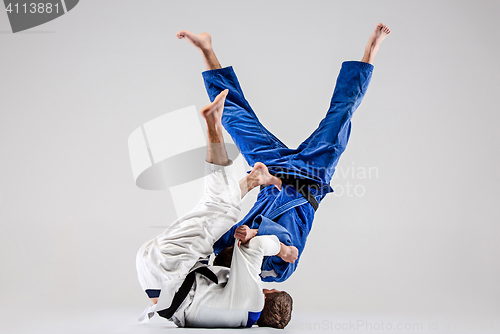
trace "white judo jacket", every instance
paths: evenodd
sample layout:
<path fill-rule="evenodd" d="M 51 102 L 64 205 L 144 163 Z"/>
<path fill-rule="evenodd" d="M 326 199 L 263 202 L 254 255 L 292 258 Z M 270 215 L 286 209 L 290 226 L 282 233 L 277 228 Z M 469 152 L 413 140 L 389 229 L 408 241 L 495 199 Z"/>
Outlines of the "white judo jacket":
<path fill-rule="evenodd" d="M 136 264 L 139 281 L 143 290 L 152 289 L 162 290 L 157 304 L 149 306 L 141 315 L 140 322 L 147 322 L 156 310 L 167 309 L 171 304 L 172 300 L 188 273 L 202 265 L 199 260 L 206 259 L 213 251 L 213 244 L 236 223 L 240 212 L 241 192 L 232 166 L 222 166 L 206 163 L 205 190 L 203 197 L 189 213 L 175 221 L 165 232 L 144 244 L 139 250 L 136 259 Z M 241 247 L 235 245 L 231 269 L 213 266 L 209 268 L 218 276 L 218 285 L 212 282 L 204 276 L 196 273 L 196 279 L 188 295 L 171 319 L 177 326 L 206 327 L 235 327 L 246 326 L 255 315 L 263 309 L 264 297 L 259 276 L 263 257 L 277 254 L 281 248 L 277 236 L 257 236 Z"/>

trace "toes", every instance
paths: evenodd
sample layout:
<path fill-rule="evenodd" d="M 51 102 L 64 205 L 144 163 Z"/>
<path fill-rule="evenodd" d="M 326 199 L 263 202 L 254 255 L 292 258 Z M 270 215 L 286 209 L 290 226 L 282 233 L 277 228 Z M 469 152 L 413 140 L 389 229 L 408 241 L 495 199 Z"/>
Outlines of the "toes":
<path fill-rule="evenodd" d="M 181 31 L 177 33 L 176 36 L 178 39 L 182 39 L 186 37 L 186 33 L 185 31 Z"/>
<path fill-rule="evenodd" d="M 216 99 L 226 95 L 228 90 L 227 89 L 222 91 L 217 95 Z"/>
<path fill-rule="evenodd" d="M 216 106 L 220 104 L 222 106 L 224 103 L 225 99 L 227 95 L 228 90 L 226 89 L 217 95 L 211 105 Z"/>

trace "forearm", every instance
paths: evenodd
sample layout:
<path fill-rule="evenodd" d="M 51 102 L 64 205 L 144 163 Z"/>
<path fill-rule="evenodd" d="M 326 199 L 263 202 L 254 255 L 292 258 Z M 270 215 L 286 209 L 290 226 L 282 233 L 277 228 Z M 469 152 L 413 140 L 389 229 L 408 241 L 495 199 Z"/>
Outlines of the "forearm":
<path fill-rule="evenodd" d="M 258 238 L 265 238 L 271 236 L 279 240 L 279 248 L 277 248 L 276 252 L 267 254 L 266 255 L 270 256 L 275 255 L 279 257 L 284 261 L 289 263 L 293 263 L 298 257 L 298 249 L 294 246 L 289 246 L 283 243 L 274 235 L 268 235 L 262 236 L 262 235 Z M 250 229 L 248 228 L 239 230 L 240 228 L 245 227 L 244 225 L 236 229 L 234 237 L 240 240 L 242 244 L 248 243 L 248 242 L 256 237 L 258 233 L 258 229 Z M 238 242 L 238 247 L 240 244 Z"/>

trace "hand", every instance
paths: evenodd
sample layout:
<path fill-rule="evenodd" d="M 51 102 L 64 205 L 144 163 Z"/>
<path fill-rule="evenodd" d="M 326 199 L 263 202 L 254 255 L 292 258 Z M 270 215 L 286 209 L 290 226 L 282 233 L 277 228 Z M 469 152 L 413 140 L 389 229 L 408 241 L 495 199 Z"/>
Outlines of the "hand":
<path fill-rule="evenodd" d="M 288 246 L 280 242 L 281 246 L 280 252 L 276 255 L 279 257 L 284 261 L 289 263 L 293 263 L 297 260 L 298 256 L 298 250 L 296 247 L 292 246 Z"/>
<path fill-rule="evenodd" d="M 258 229 L 251 229 L 246 225 L 240 225 L 235 231 L 234 237 L 235 239 L 239 239 L 238 246 L 242 245 L 241 244 L 241 243 L 245 243 L 257 235 Z"/>

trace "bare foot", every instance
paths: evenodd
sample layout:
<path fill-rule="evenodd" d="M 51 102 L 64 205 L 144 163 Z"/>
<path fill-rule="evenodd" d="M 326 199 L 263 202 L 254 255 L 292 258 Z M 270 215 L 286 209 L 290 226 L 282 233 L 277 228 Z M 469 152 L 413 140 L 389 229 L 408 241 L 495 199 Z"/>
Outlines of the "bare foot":
<path fill-rule="evenodd" d="M 388 26 L 381 24 L 383 23 L 378 23 L 375 28 L 374 31 L 369 38 L 366 48 L 372 50 L 375 48 L 378 48 L 381 43 L 390 33 L 391 32 Z"/>
<path fill-rule="evenodd" d="M 201 51 L 204 52 L 208 52 L 206 51 L 212 50 L 211 38 L 211 34 L 205 33 L 195 34 L 189 31 L 184 30 L 180 30 L 175 36 L 179 39 L 185 39 Z"/>
<path fill-rule="evenodd" d="M 181 30 L 176 35 L 178 39 L 185 39 L 199 50 L 203 58 L 206 70 L 212 70 L 222 68 L 213 50 L 212 46 L 211 35 L 207 33 L 195 34 L 189 31 Z"/>
<path fill-rule="evenodd" d="M 262 185 L 272 185 L 276 186 L 281 191 L 282 182 L 280 179 L 270 174 L 268 170 L 267 166 L 260 162 L 256 162 L 252 169 L 252 170 L 248 176 L 248 182 L 251 188 Z"/>
<path fill-rule="evenodd" d="M 383 23 L 378 23 L 375 28 L 374 31 L 370 36 L 367 44 L 365 48 L 365 53 L 361 61 L 368 63 L 373 64 L 374 59 L 377 52 L 381 43 L 391 32 L 388 26 L 381 24 Z"/>
<path fill-rule="evenodd" d="M 224 105 L 225 99 L 228 93 L 228 89 L 226 89 L 220 93 L 219 93 L 212 103 L 201 108 L 200 112 L 201 116 L 205 119 L 210 130 L 212 127 L 219 128 L 221 125 L 221 120 L 223 112 Z"/>

